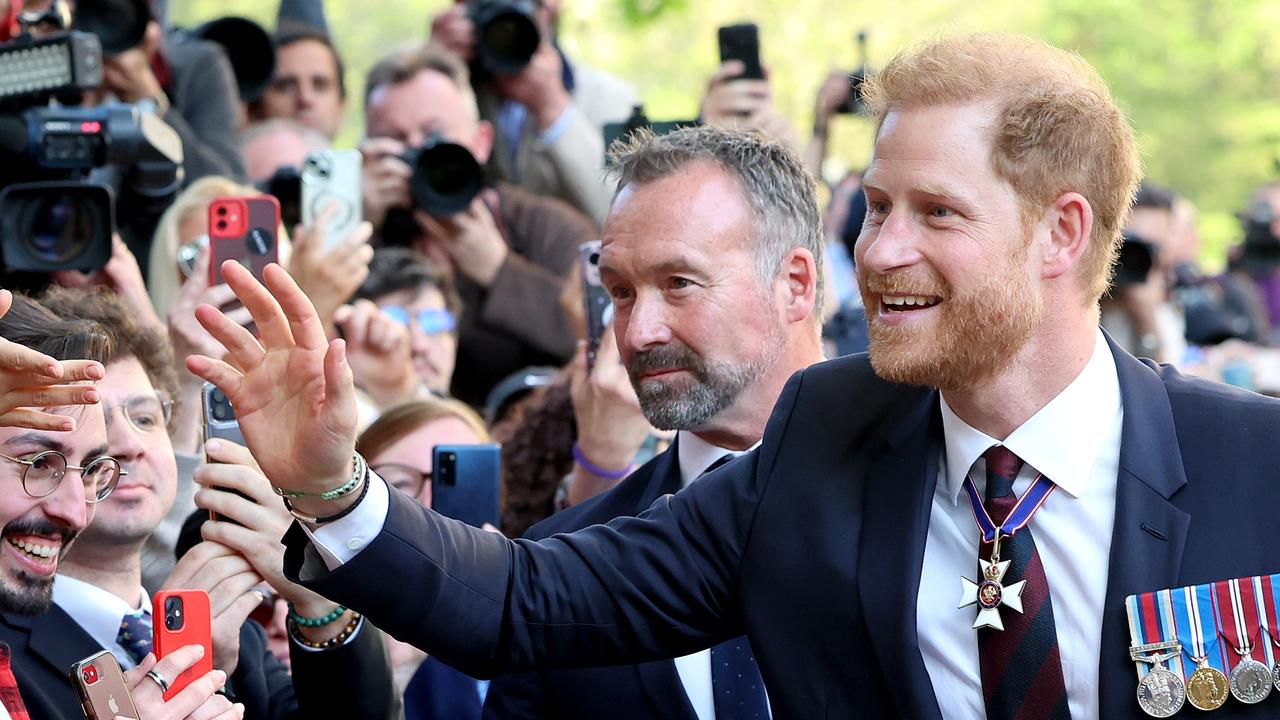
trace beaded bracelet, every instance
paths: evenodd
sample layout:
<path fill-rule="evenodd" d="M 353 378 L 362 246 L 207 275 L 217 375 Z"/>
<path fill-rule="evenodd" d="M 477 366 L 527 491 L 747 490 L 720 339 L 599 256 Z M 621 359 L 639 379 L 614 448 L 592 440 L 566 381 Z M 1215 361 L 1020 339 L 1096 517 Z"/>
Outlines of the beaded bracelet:
<path fill-rule="evenodd" d="M 319 618 L 310 618 L 297 613 L 294 603 L 289 600 L 287 604 L 289 613 L 287 618 L 296 624 L 305 627 L 321 627 L 332 623 L 342 616 L 347 611 L 344 606 L 338 605 L 335 610 Z"/>
<path fill-rule="evenodd" d="M 317 525 L 333 522 L 350 514 L 362 503 L 368 493 L 371 483 L 368 479 L 368 469 L 366 465 L 365 472 L 361 479 L 361 492 L 352 504 L 346 508 L 334 514 L 326 516 L 314 516 L 303 513 L 294 508 L 288 497 L 282 498 L 284 506 L 294 517 L 304 522 Z"/>
<path fill-rule="evenodd" d="M 273 490 L 278 496 L 286 498 L 307 497 L 318 497 L 325 500 L 333 500 L 338 499 L 355 491 L 364 476 L 365 460 L 357 453 L 353 453 L 353 472 L 351 478 L 341 486 L 319 493 L 284 489 L 273 486 Z"/>
<path fill-rule="evenodd" d="M 632 472 L 632 467 L 629 465 L 620 470 L 613 471 L 602 468 L 592 463 L 585 455 L 580 448 L 576 440 L 572 446 L 572 454 L 574 459 L 583 469 L 592 474 L 602 478 L 613 480 L 619 480 L 627 477 Z"/>
<path fill-rule="evenodd" d="M 354 634 L 360 623 L 362 617 L 359 613 L 351 612 L 351 619 L 339 634 L 327 640 L 318 642 L 307 639 L 299 631 L 300 626 L 291 620 L 286 623 L 289 634 L 293 641 L 307 648 L 318 650 L 324 650 L 342 646 Z"/>

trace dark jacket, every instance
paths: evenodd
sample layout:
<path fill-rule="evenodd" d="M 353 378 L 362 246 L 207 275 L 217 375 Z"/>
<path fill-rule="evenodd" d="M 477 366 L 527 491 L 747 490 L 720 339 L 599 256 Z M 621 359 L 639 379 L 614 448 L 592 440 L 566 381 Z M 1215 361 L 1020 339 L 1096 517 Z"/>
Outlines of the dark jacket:
<path fill-rule="evenodd" d="M 295 578 L 305 567 L 306 585 L 370 616 L 380 627 L 477 677 L 515 671 L 643 662 L 685 654 L 746 632 L 755 650 L 776 719 L 899 718 L 930 720 L 942 717 L 920 650 L 914 610 L 943 438 L 937 391 L 886 383 L 875 376 L 864 354 L 810 366 L 787 382 L 758 449 L 674 495 L 660 498 L 646 513 L 537 542 L 505 539 L 440 517 L 394 492 L 383 532 L 351 561 L 330 573 L 296 525 L 286 537 L 286 572 Z M 1099 688 L 1101 718 L 1140 718 L 1124 600 L 1130 594 L 1280 571 L 1280 547 L 1273 540 L 1280 504 L 1274 478 L 1280 462 L 1280 402 L 1179 374 L 1175 369 L 1138 361 L 1113 345 L 1124 411 L 1112 544 L 1103 620 Z M 1216 712 L 1219 717 L 1275 717 L 1280 696 L 1254 706 L 1231 703 Z M 395 575 L 400 593 L 381 593 L 373 579 Z"/>

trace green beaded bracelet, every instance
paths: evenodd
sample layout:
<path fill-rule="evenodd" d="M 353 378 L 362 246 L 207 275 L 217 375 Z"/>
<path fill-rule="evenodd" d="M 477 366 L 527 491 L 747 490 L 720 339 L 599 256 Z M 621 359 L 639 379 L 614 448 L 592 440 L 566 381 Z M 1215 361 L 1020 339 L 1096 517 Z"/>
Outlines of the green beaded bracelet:
<path fill-rule="evenodd" d="M 292 601 L 288 602 L 289 619 L 296 624 L 303 627 L 321 627 L 332 623 L 339 619 L 348 609 L 340 605 L 334 610 L 328 614 L 319 618 L 310 618 L 302 616 L 298 614 Z"/>

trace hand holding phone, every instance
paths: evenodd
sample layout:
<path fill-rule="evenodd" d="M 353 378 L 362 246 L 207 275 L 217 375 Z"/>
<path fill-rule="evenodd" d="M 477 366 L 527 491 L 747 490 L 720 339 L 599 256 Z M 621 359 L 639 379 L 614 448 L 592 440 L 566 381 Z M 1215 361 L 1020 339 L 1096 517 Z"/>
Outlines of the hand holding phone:
<path fill-rule="evenodd" d="M 200 645 L 204 650 L 203 655 L 191 666 L 169 681 L 169 689 L 163 694 L 164 700 L 170 700 L 189 685 L 213 670 L 212 616 L 209 596 L 204 590 L 173 590 L 157 592 L 153 597 L 153 647 L 157 659 L 162 660 L 168 655 L 188 645 Z"/>
<path fill-rule="evenodd" d="M 345 239 L 353 233 L 362 221 L 362 202 L 361 185 L 363 157 L 358 149 L 343 150 L 325 149 L 312 152 L 306 158 L 301 169 L 301 201 L 302 225 L 311 227 L 327 208 L 330 213 L 325 226 L 323 246 L 328 251 L 341 245 Z"/>
<path fill-rule="evenodd" d="M 224 283 L 221 267 L 226 260 L 236 260 L 246 267 L 261 283 L 265 266 L 279 261 L 278 232 L 281 211 L 279 201 L 270 194 L 247 197 L 218 197 L 211 202 L 208 209 L 208 233 L 210 246 L 209 285 L 220 285 Z"/>
<path fill-rule="evenodd" d="M 433 509 L 444 516 L 459 520 L 475 527 L 483 527 L 486 523 L 499 527 L 501 520 L 500 497 L 500 446 L 496 444 L 478 444 L 474 445 L 438 445 L 434 448 L 431 480 Z"/>
<path fill-rule="evenodd" d="M 112 652 L 104 650 L 74 664 L 69 671 L 69 676 L 78 693 L 86 718 L 93 720 L 112 720 L 118 716 L 136 719 L 140 717 L 119 664 Z"/>
<path fill-rule="evenodd" d="M 587 333 L 586 342 L 587 364 L 589 370 L 594 367 L 601 340 L 612 319 L 613 309 L 611 298 L 601 279 L 599 266 L 601 246 L 601 241 L 590 241 L 579 245 L 579 259 L 583 288 L 583 296 Z"/>

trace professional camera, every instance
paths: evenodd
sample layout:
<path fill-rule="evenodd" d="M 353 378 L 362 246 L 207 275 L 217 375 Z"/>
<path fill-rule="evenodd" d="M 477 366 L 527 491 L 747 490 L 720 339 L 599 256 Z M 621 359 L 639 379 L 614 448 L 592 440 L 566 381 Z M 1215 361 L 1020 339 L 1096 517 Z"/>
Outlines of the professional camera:
<path fill-rule="evenodd" d="M 410 193 L 414 208 L 433 216 L 446 217 L 465 211 L 487 183 L 485 172 L 470 151 L 463 146 L 443 140 L 439 135 L 433 135 L 422 146 L 408 149 L 401 157 L 412 169 L 410 181 Z M 388 213 L 382 232 L 383 242 L 389 245 L 408 245 L 418 233 L 418 227 L 410 209 L 392 208 Z"/>
<path fill-rule="evenodd" d="M 1124 232 L 1114 282 L 1115 287 L 1138 285 L 1146 282 L 1155 264 L 1156 247 L 1148 241 L 1135 233 Z"/>
<path fill-rule="evenodd" d="M 114 194 L 127 193 L 144 203 L 167 203 L 178 190 L 182 179 L 182 145 L 176 133 L 150 112 L 133 105 L 109 104 L 93 108 L 51 106 L 50 100 L 77 104 L 84 90 L 102 85 L 102 48 L 95 34 L 72 31 L 32 37 L 28 29 L 36 24 L 66 24 L 66 13 L 54 14 L 53 10 L 37 17 L 23 16 L 24 35 L 0 46 L 0 204 L 0 250 L 7 273 L 44 273 L 62 269 L 95 270 L 109 260 L 114 229 Z M 5 276 L 8 286 L 27 286 L 28 280 Z"/>
<path fill-rule="evenodd" d="M 483 71 L 496 75 L 515 74 L 528 65 L 542 41 L 536 15 L 538 8 L 537 0 L 476 0 L 468 5 L 468 14 L 475 27 L 475 60 Z"/>
<path fill-rule="evenodd" d="M 863 93 L 863 83 L 872 72 L 868 67 L 867 50 L 867 31 L 860 31 L 857 35 L 857 42 L 859 46 L 860 58 L 860 67 L 850 74 L 851 89 L 848 98 L 836 108 L 836 113 L 852 115 L 864 113 L 866 108 Z"/>
<path fill-rule="evenodd" d="M 1280 266 L 1280 239 L 1273 234 L 1274 212 L 1270 203 L 1264 200 L 1250 205 L 1240 217 L 1244 227 L 1245 235 L 1238 260 L 1239 265 L 1245 270 L 1251 272 L 1266 272 Z"/>

